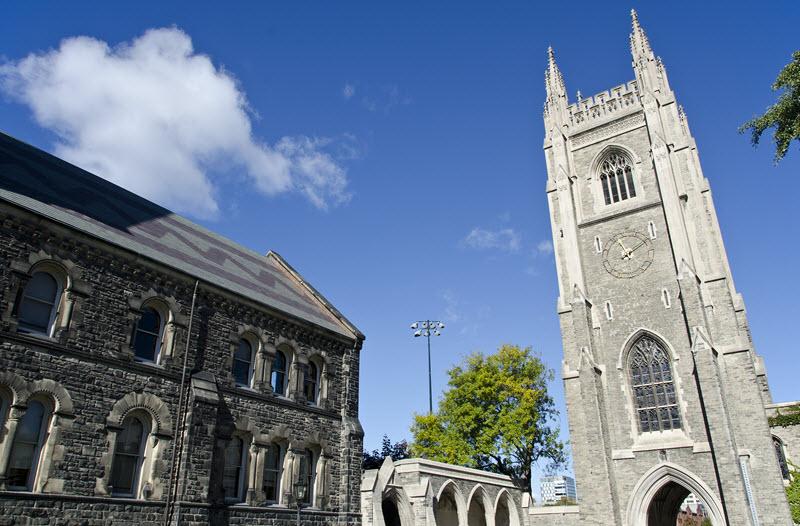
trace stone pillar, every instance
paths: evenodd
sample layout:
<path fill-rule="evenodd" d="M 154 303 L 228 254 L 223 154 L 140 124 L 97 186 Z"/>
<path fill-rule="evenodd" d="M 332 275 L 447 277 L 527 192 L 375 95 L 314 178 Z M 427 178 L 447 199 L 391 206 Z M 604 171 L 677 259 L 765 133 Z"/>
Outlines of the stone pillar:
<path fill-rule="evenodd" d="M 5 438 L 0 445 L 0 490 L 6 490 L 6 476 L 11 450 L 17 427 L 26 410 L 26 406 L 16 405 L 11 407 L 8 418 L 5 425 Z"/>

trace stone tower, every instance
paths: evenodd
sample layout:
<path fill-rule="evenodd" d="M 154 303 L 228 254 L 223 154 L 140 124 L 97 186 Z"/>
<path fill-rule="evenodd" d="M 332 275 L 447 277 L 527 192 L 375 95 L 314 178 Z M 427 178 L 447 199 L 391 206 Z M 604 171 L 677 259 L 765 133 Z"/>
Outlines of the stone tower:
<path fill-rule="evenodd" d="M 696 146 L 683 111 L 677 102 L 661 60 L 655 56 L 634 11 L 630 42 L 635 80 L 571 104 L 551 48 L 545 75 L 547 96 L 544 114 L 548 196 L 559 283 L 558 307 L 563 343 L 563 372 L 582 524 L 641 526 L 673 526 L 680 505 L 690 492 L 702 500 L 714 526 L 791 525 L 789 511 L 764 409 L 770 398 L 763 363 L 752 345 L 742 296 L 735 289 L 707 179 L 703 175 Z"/>

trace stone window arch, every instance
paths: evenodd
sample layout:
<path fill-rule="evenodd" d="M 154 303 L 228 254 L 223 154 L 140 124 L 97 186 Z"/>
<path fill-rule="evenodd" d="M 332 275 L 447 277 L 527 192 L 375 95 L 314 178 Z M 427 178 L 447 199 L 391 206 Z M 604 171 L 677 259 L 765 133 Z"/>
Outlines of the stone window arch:
<path fill-rule="evenodd" d="M 304 398 L 309 405 L 318 405 L 319 403 L 320 386 L 321 378 L 321 368 L 318 360 L 316 357 L 312 357 L 308 362 L 304 373 L 303 382 L 303 390 Z"/>
<path fill-rule="evenodd" d="M 268 504 L 279 504 L 281 497 L 281 483 L 283 475 L 286 447 L 277 441 L 273 441 L 264 446 L 263 479 L 262 488 L 264 501 Z"/>
<path fill-rule="evenodd" d="M 298 372 L 299 362 L 297 358 L 297 351 L 293 346 L 286 342 L 278 343 L 271 365 L 270 384 L 273 392 L 277 395 L 295 399 L 299 374 Z"/>
<path fill-rule="evenodd" d="M 10 262 L 11 275 L 10 286 L 3 294 L 8 306 L 0 317 L 9 330 L 46 337 L 59 338 L 65 336 L 75 314 L 81 312 L 77 299 L 90 293 L 91 287 L 79 278 L 79 270 L 72 262 L 41 252 L 28 255 L 26 260 L 16 260 Z"/>
<path fill-rule="evenodd" d="M 606 152 L 598 166 L 598 179 L 603 197 L 603 202 L 608 205 L 636 197 L 637 193 L 634 174 L 633 161 L 623 150 L 614 148 Z"/>
<path fill-rule="evenodd" d="M 643 334 L 638 337 L 630 348 L 627 359 L 627 368 L 638 429 L 642 433 L 682 429 L 682 423 L 677 392 L 670 353 L 660 341 L 648 334 Z"/>
<path fill-rule="evenodd" d="M 178 328 L 186 326 L 184 318 L 180 313 L 180 308 L 174 299 L 160 296 L 152 290 L 145 293 L 132 296 L 128 298 L 129 308 L 128 318 L 130 327 L 128 339 L 123 348 L 124 353 L 139 362 L 163 365 L 169 360 L 174 358 Z"/>
<path fill-rule="evenodd" d="M 317 461 L 320 456 L 308 447 L 300 451 L 298 459 L 298 476 L 297 481 L 306 484 L 306 489 L 305 498 L 302 503 L 310 506 L 315 502 L 316 490 L 315 485 L 317 473 Z"/>
<path fill-rule="evenodd" d="M 173 428 L 169 407 L 158 397 L 150 393 L 131 392 L 116 402 L 106 420 L 107 448 L 101 459 L 104 474 L 96 480 L 95 493 L 102 496 L 127 496 L 139 499 L 156 500 L 162 498 L 164 489 L 160 479 L 166 464 L 163 460 L 164 453 L 168 450 L 173 438 Z M 116 470 L 121 469 L 119 452 L 122 444 L 118 448 L 118 442 L 126 442 L 131 438 L 124 433 L 134 418 L 142 424 L 142 441 L 140 449 L 136 452 L 138 464 L 134 466 L 136 479 L 129 492 L 118 492 L 113 486 L 112 480 Z"/>
<path fill-rule="evenodd" d="M 7 396 L 11 393 L 10 407 L 3 425 L 0 443 L 0 489 L 11 489 L 34 492 L 60 492 L 63 487 L 63 479 L 53 479 L 50 475 L 56 463 L 63 457 L 64 447 L 59 444 L 62 430 L 70 426 L 74 418 L 72 401 L 66 390 L 56 382 L 47 378 L 29 383 L 11 372 L 0 373 L 0 385 Z"/>

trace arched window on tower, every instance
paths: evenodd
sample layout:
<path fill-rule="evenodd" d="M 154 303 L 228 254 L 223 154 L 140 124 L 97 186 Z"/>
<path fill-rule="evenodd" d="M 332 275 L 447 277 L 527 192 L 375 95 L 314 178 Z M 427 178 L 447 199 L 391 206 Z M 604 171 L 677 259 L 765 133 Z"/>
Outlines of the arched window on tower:
<path fill-rule="evenodd" d="M 158 363 L 160 351 L 163 326 L 162 318 L 158 311 L 151 307 L 145 307 L 136 325 L 133 338 L 133 342 L 134 356 L 138 361 Z"/>
<path fill-rule="evenodd" d="M 32 491 L 39 466 L 42 448 L 46 440 L 51 412 L 45 406 L 42 402 L 36 400 L 28 403 L 27 408 L 17 427 L 13 440 L 6 475 L 7 488 L 14 490 Z"/>
<path fill-rule="evenodd" d="M 628 157 L 620 152 L 613 152 L 607 156 L 600 166 L 600 175 L 599 177 L 603 192 L 604 200 L 606 205 L 619 202 L 636 196 L 636 191 L 634 183 L 632 163 Z"/>
<path fill-rule="evenodd" d="M 629 368 L 630 378 L 640 432 L 662 431 L 681 428 L 681 420 L 680 416 L 669 354 L 656 340 L 648 336 L 643 336 L 634 344 L 629 357 Z"/>
<path fill-rule="evenodd" d="M 785 481 L 790 481 L 791 477 L 789 468 L 785 453 L 784 447 L 782 441 L 778 437 L 772 436 L 773 443 L 782 477 Z"/>

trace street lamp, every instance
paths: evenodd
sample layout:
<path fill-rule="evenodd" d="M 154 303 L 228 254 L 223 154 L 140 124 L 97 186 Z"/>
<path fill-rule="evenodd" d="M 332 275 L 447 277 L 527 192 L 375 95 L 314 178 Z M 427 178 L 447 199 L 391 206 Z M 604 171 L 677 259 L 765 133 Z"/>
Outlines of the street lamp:
<path fill-rule="evenodd" d="M 307 487 L 306 483 L 302 481 L 294 482 L 293 489 L 293 495 L 297 508 L 297 520 L 296 522 L 297 526 L 301 526 L 300 517 L 300 512 L 307 493 Z"/>
<path fill-rule="evenodd" d="M 440 336 L 442 331 L 445 327 L 443 322 L 432 320 L 425 320 L 423 321 L 418 321 L 411 324 L 411 329 L 414 330 L 414 337 L 424 336 L 427 340 L 428 362 L 429 392 L 429 414 L 432 414 L 432 391 L 431 368 L 431 362 L 430 339 L 431 335 L 436 336 Z"/>

